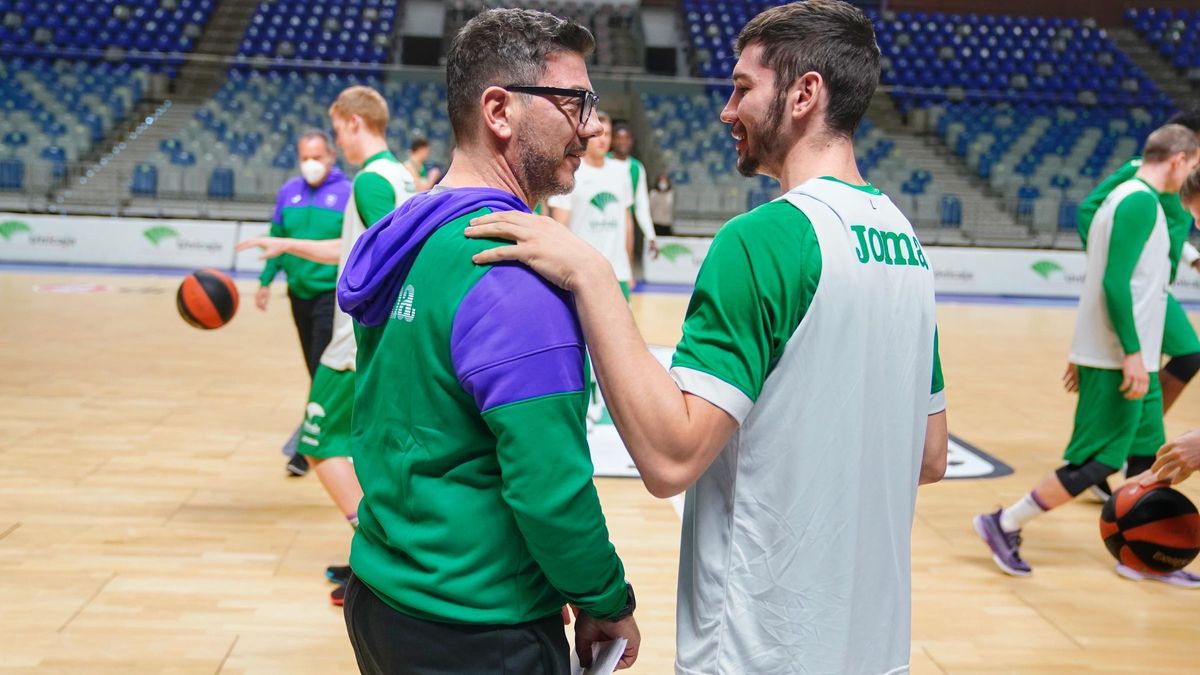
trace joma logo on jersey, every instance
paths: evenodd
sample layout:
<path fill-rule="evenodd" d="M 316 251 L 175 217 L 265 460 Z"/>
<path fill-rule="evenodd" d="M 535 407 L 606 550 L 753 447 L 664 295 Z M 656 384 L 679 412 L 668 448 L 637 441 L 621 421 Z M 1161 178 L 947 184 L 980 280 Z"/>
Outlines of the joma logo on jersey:
<path fill-rule="evenodd" d="M 904 265 L 919 266 L 928 269 L 928 265 L 921 246 L 915 236 L 911 238 L 906 234 L 880 230 L 860 225 L 855 225 L 850 228 L 857 236 L 858 244 L 855 252 L 860 263 L 866 264 L 871 261 L 888 265 L 906 266 Z"/>

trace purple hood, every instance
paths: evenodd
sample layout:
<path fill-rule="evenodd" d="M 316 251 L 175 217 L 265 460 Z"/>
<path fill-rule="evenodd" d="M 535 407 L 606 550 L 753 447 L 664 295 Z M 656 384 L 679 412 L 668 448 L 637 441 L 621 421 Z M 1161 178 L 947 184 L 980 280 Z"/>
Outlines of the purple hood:
<path fill-rule="evenodd" d="M 337 296 L 340 308 L 364 326 L 378 326 L 386 321 L 413 263 L 427 239 L 442 226 L 458 218 L 483 208 L 499 211 L 517 210 L 529 213 L 530 209 L 514 195 L 494 188 L 455 188 L 417 194 L 362 234 L 354 245 L 337 284 Z"/>

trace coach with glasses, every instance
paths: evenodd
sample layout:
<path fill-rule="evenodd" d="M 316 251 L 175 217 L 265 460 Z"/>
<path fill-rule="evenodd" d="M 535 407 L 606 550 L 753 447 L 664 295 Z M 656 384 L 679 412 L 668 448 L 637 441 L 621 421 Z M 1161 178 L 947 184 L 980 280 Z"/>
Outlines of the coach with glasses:
<path fill-rule="evenodd" d="M 356 470 L 364 492 L 350 560 L 353 573 L 345 597 L 345 618 L 360 669 L 366 673 L 413 674 L 506 673 L 566 675 L 570 670 L 563 622 L 567 603 L 577 611 L 576 647 L 584 664 L 590 662 L 592 642 L 619 637 L 628 640 L 621 667 L 633 664 L 641 641 L 633 618 L 634 596 L 609 536 L 595 488 L 585 431 L 584 346 L 572 300 L 522 265 L 476 266 L 472 255 L 502 244 L 469 239 L 463 235 L 469 219 L 491 212 L 517 210 L 525 213 L 546 197 L 570 191 L 588 139 L 601 133 L 584 59 L 594 41 L 585 28 L 533 10 L 490 10 L 470 20 L 453 41 L 447 63 L 448 110 L 458 144 L 444 180 L 382 219 L 358 240 L 339 280 L 338 303 L 355 319 L 359 346 L 352 435 Z"/>

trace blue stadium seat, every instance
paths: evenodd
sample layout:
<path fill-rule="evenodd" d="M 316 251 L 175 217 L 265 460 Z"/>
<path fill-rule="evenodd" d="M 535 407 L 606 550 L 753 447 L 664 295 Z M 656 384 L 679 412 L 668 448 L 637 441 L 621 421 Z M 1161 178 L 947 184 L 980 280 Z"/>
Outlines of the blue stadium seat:
<path fill-rule="evenodd" d="M 24 163 L 21 159 L 13 157 L 0 158 L 0 190 L 13 191 L 20 191 L 24 185 L 24 178 L 25 170 Z"/>
<path fill-rule="evenodd" d="M 232 199 L 235 194 L 235 179 L 233 170 L 229 168 L 217 168 L 212 171 L 209 181 L 207 193 L 210 199 Z"/>
<path fill-rule="evenodd" d="M 141 196 L 148 196 L 152 197 L 157 195 L 158 188 L 157 167 L 152 164 L 144 163 L 136 165 L 131 182 L 130 192 L 134 195 Z"/>

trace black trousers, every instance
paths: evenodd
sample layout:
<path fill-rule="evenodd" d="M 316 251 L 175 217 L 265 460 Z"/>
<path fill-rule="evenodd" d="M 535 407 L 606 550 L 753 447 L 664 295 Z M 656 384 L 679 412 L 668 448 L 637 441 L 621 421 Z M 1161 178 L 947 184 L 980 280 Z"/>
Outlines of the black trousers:
<path fill-rule="evenodd" d="M 396 611 L 380 599 L 368 586 L 352 575 L 348 583 L 344 603 L 344 614 L 348 631 L 360 671 L 367 675 L 570 675 L 569 651 L 561 616 L 556 614 L 541 620 L 515 625 L 466 625 L 438 623 L 415 618 Z"/>
<path fill-rule="evenodd" d="M 335 292 L 322 293 L 310 299 L 299 298 L 289 289 L 288 293 L 293 317 L 299 336 L 303 354 L 310 378 L 314 375 L 322 354 L 331 339 L 335 304 Z"/>

